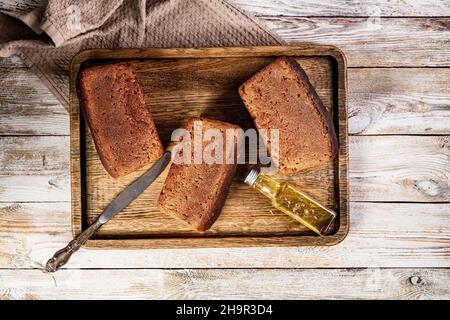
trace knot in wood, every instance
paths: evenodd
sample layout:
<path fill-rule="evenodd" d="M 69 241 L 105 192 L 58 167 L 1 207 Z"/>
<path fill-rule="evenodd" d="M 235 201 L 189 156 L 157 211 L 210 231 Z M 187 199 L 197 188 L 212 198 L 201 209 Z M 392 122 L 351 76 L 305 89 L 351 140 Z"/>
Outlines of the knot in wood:
<path fill-rule="evenodd" d="M 410 280 L 409 278 L 411 284 L 415 286 L 418 286 L 423 284 L 423 281 L 420 276 L 412 276 L 411 278 L 410 276 Z"/>

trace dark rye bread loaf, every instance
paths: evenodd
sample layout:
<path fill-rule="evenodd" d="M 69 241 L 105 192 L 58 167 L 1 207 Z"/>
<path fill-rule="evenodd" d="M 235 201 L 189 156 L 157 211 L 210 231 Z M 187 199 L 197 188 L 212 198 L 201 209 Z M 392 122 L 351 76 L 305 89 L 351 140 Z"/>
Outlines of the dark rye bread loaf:
<path fill-rule="evenodd" d="M 79 79 L 79 95 L 84 114 L 94 140 L 95 145 L 103 166 L 112 177 L 117 178 L 132 172 L 158 159 L 163 153 L 163 148 L 149 109 L 145 105 L 143 91 L 138 81 L 134 68 L 128 63 L 117 63 L 113 64 L 89 67 L 81 71 Z"/>
<path fill-rule="evenodd" d="M 280 174 L 291 174 L 324 163 L 333 159 L 337 152 L 337 139 L 332 120 L 329 114 L 323 105 L 304 71 L 294 59 L 287 57 L 280 57 L 261 70 L 239 87 L 239 93 L 252 118 L 258 130 L 262 133 L 261 129 L 279 129 L 279 158 L 272 156 Z M 273 146 L 269 134 L 264 136 L 269 152 Z"/>
<path fill-rule="evenodd" d="M 157 203 L 157 205 L 161 212 L 174 216 L 184 221 L 198 231 L 205 231 L 214 223 L 220 213 L 223 206 L 236 169 L 236 160 L 231 164 L 209 164 L 205 163 L 195 164 L 180 164 L 172 163 Z M 240 129 L 239 127 L 228 123 L 204 118 L 193 118 L 188 120 L 186 128 L 189 132 L 192 140 L 194 135 L 194 131 L 193 127 L 195 122 L 203 124 L 203 132 L 208 129 L 218 129 L 223 136 L 225 142 L 225 133 L 227 129 L 234 130 Z M 229 150 L 233 149 L 234 156 L 236 155 L 237 143 L 234 143 Z M 183 152 L 191 152 L 193 162 L 193 148 L 190 150 L 183 149 Z M 224 155 L 226 154 L 224 141 Z M 204 147 L 206 143 L 202 143 Z"/>

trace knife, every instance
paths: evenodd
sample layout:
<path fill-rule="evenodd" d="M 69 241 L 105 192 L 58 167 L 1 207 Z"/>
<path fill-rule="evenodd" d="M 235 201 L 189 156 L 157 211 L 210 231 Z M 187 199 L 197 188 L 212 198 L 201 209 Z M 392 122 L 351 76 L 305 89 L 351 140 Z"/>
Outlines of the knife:
<path fill-rule="evenodd" d="M 55 253 L 53 257 L 48 260 L 44 268 L 44 272 L 55 272 L 62 266 L 68 262 L 72 254 L 76 252 L 101 226 L 109 221 L 134 200 L 162 173 L 170 161 L 171 159 L 171 151 L 166 151 L 161 158 L 156 161 L 146 172 L 123 190 L 116 197 L 104 210 L 97 218 L 94 223 L 81 233 L 65 247 Z"/>

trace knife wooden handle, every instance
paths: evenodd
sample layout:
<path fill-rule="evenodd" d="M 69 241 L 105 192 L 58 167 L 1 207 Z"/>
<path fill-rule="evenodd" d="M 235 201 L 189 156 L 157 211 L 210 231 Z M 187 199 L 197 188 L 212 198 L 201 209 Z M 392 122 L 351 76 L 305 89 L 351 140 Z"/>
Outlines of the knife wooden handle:
<path fill-rule="evenodd" d="M 44 270 L 46 272 L 56 272 L 59 268 L 67 263 L 73 253 L 80 249 L 81 246 L 85 244 L 90 237 L 99 229 L 102 224 L 98 219 L 84 231 L 81 233 L 74 239 L 65 247 L 54 254 L 52 258 L 49 259 L 46 264 Z"/>

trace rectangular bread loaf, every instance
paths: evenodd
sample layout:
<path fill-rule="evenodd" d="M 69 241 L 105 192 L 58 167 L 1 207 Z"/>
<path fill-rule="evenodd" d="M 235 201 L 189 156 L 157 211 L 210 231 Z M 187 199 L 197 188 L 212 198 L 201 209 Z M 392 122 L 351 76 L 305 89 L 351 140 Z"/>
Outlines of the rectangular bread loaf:
<path fill-rule="evenodd" d="M 279 129 L 279 157 L 277 158 L 272 155 L 272 159 L 277 166 L 279 174 L 291 174 L 301 170 L 316 166 L 331 160 L 337 154 L 337 139 L 332 119 L 322 103 L 304 71 L 296 61 L 289 57 L 280 57 L 261 70 L 239 87 L 239 93 L 254 122 L 256 127 L 263 136 L 269 152 L 272 148 L 271 134 L 263 135 L 263 130 Z"/>
<path fill-rule="evenodd" d="M 82 70 L 79 76 L 78 88 L 81 105 L 101 161 L 106 170 L 112 177 L 117 178 L 132 172 L 158 159 L 163 153 L 163 148 L 149 109 L 145 105 L 144 94 L 132 65 L 127 62 L 89 67 Z"/>
<path fill-rule="evenodd" d="M 205 231 L 212 225 L 220 213 L 226 199 L 229 188 L 236 170 L 236 160 L 229 164 L 203 163 L 194 163 L 194 149 L 192 146 L 190 151 L 183 149 L 183 152 L 191 152 L 192 158 L 192 162 L 187 164 L 183 163 L 179 164 L 173 162 L 170 168 L 166 180 L 158 200 L 157 205 L 161 212 L 171 215 L 180 219 L 188 224 L 198 231 Z M 186 127 L 191 137 L 191 142 L 194 136 L 194 124 L 201 124 L 203 133 L 208 129 L 218 129 L 223 136 L 225 141 L 226 129 L 234 131 L 241 128 L 237 126 L 224 122 L 203 118 L 191 118 L 187 123 Z M 236 155 L 237 143 L 234 143 L 232 152 Z M 224 142 L 224 155 L 230 155 L 230 150 L 226 151 Z"/>

